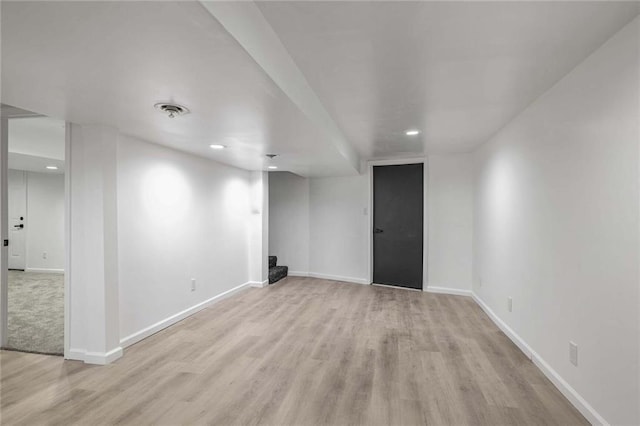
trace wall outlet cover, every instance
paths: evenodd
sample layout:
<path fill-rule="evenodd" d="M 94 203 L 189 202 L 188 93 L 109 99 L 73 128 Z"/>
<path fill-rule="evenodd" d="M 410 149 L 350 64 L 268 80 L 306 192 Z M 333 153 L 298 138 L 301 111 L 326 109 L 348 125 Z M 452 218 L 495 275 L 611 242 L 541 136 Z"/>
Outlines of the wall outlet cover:
<path fill-rule="evenodd" d="M 578 348 L 576 343 L 570 341 L 569 344 L 569 359 L 572 364 L 576 366 L 578 365 Z"/>

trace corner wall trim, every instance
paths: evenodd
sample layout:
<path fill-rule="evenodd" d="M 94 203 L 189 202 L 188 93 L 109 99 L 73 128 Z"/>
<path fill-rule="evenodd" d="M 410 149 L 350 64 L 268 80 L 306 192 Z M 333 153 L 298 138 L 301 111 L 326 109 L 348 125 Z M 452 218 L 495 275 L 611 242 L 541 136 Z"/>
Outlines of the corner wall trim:
<path fill-rule="evenodd" d="M 472 297 L 472 291 L 468 290 L 453 288 L 434 286 L 427 286 L 424 291 L 430 293 L 442 294 L 455 295 L 461 296 Z"/>
<path fill-rule="evenodd" d="M 514 331 L 492 311 L 476 293 L 472 291 L 472 296 L 475 301 L 491 319 L 537 367 L 587 420 L 594 425 L 610 426 L 608 422 L 572 387 L 538 354 Z"/>
<path fill-rule="evenodd" d="M 70 349 L 67 357 L 65 358 L 68 359 L 82 361 L 87 364 L 104 365 L 109 364 L 113 362 L 122 357 L 123 353 L 123 347 L 118 347 L 114 349 L 105 353 L 99 352 L 89 352 L 85 350 L 79 349 Z"/>
<path fill-rule="evenodd" d="M 360 284 L 369 285 L 371 284 L 371 281 L 366 279 L 349 277 L 332 275 L 323 274 L 314 272 L 309 272 L 308 275 L 310 277 L 329 280 L 347 282 Z"/>
<path fill-rule="evenodd" d="M 263 288 L 268 286 L 268 280 L 266 280 L 261 282 L 255 281 L 251 281 L 249 282 L 249 286 L 256 288 Z"/>
<path fill-rule="evenodd" d="M 64 269 L 60 269 L 40 268 L 25 268 L 25 272 L 42 273 L 47 273 L 64 274 Z"/>
<path fill-rule="evenodd" d="M 251 286 L 251 282 L 247 282 L 215 296 L 173 315 L 154 324 L 128 336 L 121 339 L 120 342 L 122 348 L 126 348 L 184 319 L 196 313 L 205 308 L 233 295 Z"/>

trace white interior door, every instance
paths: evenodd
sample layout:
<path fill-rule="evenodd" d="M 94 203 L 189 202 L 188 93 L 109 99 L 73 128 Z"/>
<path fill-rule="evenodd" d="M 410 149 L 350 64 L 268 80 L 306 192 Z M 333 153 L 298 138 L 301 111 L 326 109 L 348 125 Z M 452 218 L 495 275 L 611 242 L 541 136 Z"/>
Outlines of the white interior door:
<path fill-rule="evenodd" d="M 9 239 L 8 268 L 13 269 L 24 270 L 26 261 L 26 210 L 27 206 L 26 193 L 26 172 L 15 170 L 8 170 L 8 217 Z"/>

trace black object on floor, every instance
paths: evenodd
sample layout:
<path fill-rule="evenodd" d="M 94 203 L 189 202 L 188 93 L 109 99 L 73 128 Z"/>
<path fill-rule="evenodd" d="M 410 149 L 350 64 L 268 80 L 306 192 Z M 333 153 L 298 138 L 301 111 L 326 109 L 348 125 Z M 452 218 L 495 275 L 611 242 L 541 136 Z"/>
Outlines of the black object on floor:
<path fill-rule="evenodd" d="M 269 284 L 272 284 L 284 278 L 288 275 L 288 266 L 277 266 L 277 256 L 268 256 L 269 266 Z"/>

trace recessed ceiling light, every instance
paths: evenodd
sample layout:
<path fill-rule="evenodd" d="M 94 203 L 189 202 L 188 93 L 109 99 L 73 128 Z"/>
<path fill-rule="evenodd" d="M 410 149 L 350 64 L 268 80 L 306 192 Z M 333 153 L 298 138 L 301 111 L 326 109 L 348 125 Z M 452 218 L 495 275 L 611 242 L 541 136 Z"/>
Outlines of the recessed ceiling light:
<path fill-rule="evenodd" d="M 275 166 L 268 166 L 268 169 L 276 169 L 279 167 Z"/>
<path fill-rule="evenodd" d="M 51 170 L 58 170 L 58 167 L 57 166 L 49 165 L 51 166 L 46 166 L 46 169 Z"/>
<path fill-rule="evenodd" d="M 210 148 L 214 149 L 219 150 L 226 148 L 226 146 L 219 144 L 212 144 L 211 143 Z"/>
<path fill-rule="evenodd" d="M 420 134 L 420 131 L 416 129 L 412 129 L 405 131 L 405 133 L 408 136 L 414 136 Z"/>

